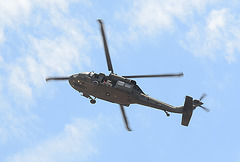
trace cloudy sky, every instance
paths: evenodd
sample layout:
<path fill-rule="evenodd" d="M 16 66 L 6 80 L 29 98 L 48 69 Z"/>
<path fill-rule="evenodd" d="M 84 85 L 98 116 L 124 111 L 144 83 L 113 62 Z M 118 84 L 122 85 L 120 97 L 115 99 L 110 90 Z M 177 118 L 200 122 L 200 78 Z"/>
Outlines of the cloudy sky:
<path fill-rule="evenodd" d="M 240 162 L 239 118 L 240 110 L 238 104 L 239 97 L 240 65 L 240 2 L 236 0 L 225 1 L 221 0 L 134 0 L 130 1 L 124 0 L 115 2 L 106 0 L 101 1 L 81 0 L 0 0 L 0 151 L 0 161 L 7 162 L 52 162 L 67 161 L 71 162 L 80 161 L 172 161 L 199 161 Z M 105 26 L 114 71 L 119 75 L 173 73 L 184 72 L 184 78 L 166 78 L 136 79 L 138 85 L 150 96 L 175 106 L 183 105 L 185 96 L 189 95 L 197 99 L 204 93 L 209 94 L 204 100 L 205 106 L 212 110 L 208 113 L 199 108 L 194 111 L 189 127 L 180 126 L 182 116 L 176 113 L 167 118 L 164 112 L 138 105 L 131 105 L 126 111 L 133 132 L 126 132 L 118 105 L 99 100 L 93 106 L 66 82 L 45 82 L 45 76 L 69 76 L 80 72 L 89 71 L 108 73 L 97 19 L 103 19 Z"/>

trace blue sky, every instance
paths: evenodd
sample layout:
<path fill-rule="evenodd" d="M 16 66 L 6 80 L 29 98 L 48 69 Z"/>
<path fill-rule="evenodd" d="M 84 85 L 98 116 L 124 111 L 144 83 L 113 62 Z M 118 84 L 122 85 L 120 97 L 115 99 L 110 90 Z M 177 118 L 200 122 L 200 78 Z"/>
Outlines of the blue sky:
<path fill-rule="evenodd" d="M 240 79 L 239 73 L 240 47 L 240 19 L 239 12 L 240 2 L 236 0 L 225 1 L 221 0 L 195 0 L 191 1 L 183 0 L 178 1 L 170 0 L 145 0 L 121 1 L 115 2 L 106 0 L 99 2 L 84 0 L 9 0 L 0 2 L 0 151 L 0 161 L 9 162 L 19 162 L 90 161 L 186 161 L 199 161 L 240 162 L 240 132 L 238 128 L 240 110 L 238 104 L 240 89 L 238 83 Z M 211 109 L 210 114 L 198 108 L 194 112 L 189 127 L 181 127 L 181 115 L 174 114 L 167 118 L 164 112 L 139 105 L 131 105 L 126 111 L 133 132 L 126 131 L 123 123 L 119 106 L 98 99 L 95 105 L 90 104 L 88 99 L 82 97 L 66 82 L 45 82 L 45 76 L 65 76 L 86 71 L 103 72 L 108 74 L 107 67 L 98 24 L 96 20 L 100 18 L 104 21 L 108 44 L 115 73 L 122 75 L 171 73 L 184 72 L 184 78 L 168 78 L 136 79 L 139 86 L 150 96 L 175 106 L 183 105 L 185 96 L 189 95 L 197 99 L 204 93 L 209 94 L 204 100 L 205 106 Z"/>

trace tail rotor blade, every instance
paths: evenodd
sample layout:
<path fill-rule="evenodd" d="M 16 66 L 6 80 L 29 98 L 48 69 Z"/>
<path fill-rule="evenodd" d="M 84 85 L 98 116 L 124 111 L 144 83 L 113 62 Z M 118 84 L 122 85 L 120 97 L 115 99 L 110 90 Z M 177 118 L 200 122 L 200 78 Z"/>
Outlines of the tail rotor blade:
<path fill-rule="evenodd" d="M 207 94 L 203 93 L 204 94 L 200 97 L 199 101 L 200 99 L 200 101 L 207 96 Z"/>
<path fill-rule="evenodd" d="M 113 69 L 111 61 L 109 52 L 108 48 L 108 44 L 107 43 L 105 34 L 102 20 L 98 19 L 98 20 L 100 24 L 101 31 L 104 47 L 105 52 L 108 68 L 108 70 L 112 72 L 113 74 Z"/>
<path fill-rule="evenodd" d="M 149 75 L 138 75 L 124 76 L 122 77 L 129 78 L 146 78 L 161 77 L 179 77 L 183 76 L 183 73 L 180 73 L 176 74 L 163 74 Z"/>
<path fill-rule="evenodd" d="M 50 77 L 46 78 L 46 81 L 55 80 L 69 80 L 70 77 Z"/>
<path fill-rule="evenodd" d="M 129 127 L 127 118 L 125 112 L 123 105 L 120 105 L 121 111 L 124 119 L 125 125 L 128 131 L 132 131 Z"/>
<path fill-rule="evenodd" d="M 198 106 L 200 107 L 206 111 L 209 112 L 211 110 L 207 108 L 202 106 Z"/>

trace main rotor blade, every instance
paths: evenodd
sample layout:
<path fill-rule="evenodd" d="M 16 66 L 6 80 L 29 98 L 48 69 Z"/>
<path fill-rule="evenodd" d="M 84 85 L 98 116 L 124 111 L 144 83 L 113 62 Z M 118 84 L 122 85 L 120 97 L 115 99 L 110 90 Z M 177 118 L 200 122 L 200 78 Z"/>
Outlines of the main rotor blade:
<path fill-rule="evenodd" d="M 164 74 L 150 75 L 136 75 L 128 76 L 124 76 L 122 77 L 129 78 L 146 78 L 161 77 L 179 77 L 183 76 L 183 73 L 178 73 L 180 74 Z"/>
<path fill-rule="evenodd" d="M 69 80 L 70 77 L 50 77 L 45 79 L 47 80 L 45 81 L 54 80 Z"/>
<path fill-rule="evenodd" d="M 125 113 L 123 105 L 120 104 L 121 111 L 124 119 L 125 125 L 128 131 L 133 131 L 129 128 L 128 124 L 128 121 Z"/>
<path fill-rule="evenodd" d="M 102 20 L 98 19 L 98 20 L 100 24 L 102 37 L 104 46 L 105 54 L 107 62 L 108 68 L 108 70 L 112 72 L 113 74 L 113 69 L 111 61 L 109 52 L 107 43 L 105 34 Z"/>

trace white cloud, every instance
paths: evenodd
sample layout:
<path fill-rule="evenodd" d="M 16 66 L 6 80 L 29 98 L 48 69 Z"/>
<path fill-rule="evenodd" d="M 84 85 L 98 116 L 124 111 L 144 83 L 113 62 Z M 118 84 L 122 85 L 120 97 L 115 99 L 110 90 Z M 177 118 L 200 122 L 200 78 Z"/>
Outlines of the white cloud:
<path fill-rule="evenodd" d="M 3 27 L 0 26 L 0 44 L 4 42 L 5 40 L 4 31 Z"/>
<path fill-rule="evenodd" d="M 214 0 L 192 0 L 194 1 L 182 0 L 178 1 L 172 0 L 165 1 L 161 0 L 135 0 L 130 8 L 124 11 L 117 13 L 117 15 L 120 19 L 124 19 L 125 22 L 129 24 L 129 32 L 126 34 L 129 40 L 136 40 L 141 37 L 146 38 L 146 36 L 152 37 L 165 32 L 172 33 L 176 31 L 182 32 L 184 37 L 180 38 L 180 43 L 183 47 L 196 56 L 206 56 L 214 60 L 218 56 L 224 57 L 229 63 L 236 61 L 236 55 L 240 50 L 239 42 L 240 38 L 240 31 L 239 26 L 240 24 L 239 17 L 235 10 L 236 6 L 228 5 L 228 8 L 224 7 L 225 2 Z M 239 5 L 234 0 L 232 5 Z"/>
<path fill-rule="evenodd" d="M 220 10 L 214 10 L 212 11 L 207 19 L 207 26 L 208 30 L 212 31 L 213 32 L 220 30 L 224 28 L 225 28 L 226 24 L 226 20 L 227 22 L 226 17 L 227 19 L 226 15 L 227 11 L 226 9 L 222 9 Z"/>
<path fill-rule="evenodd" d="M 9 0 L 5 1 L 0 1 L 0 24 L 4 25 L 13 26 L 14 26 L 19 23 L 25 23 L 31 15 L 33 10 L 38 8 L 42 8 L 49 11 L 49 12 L 53 14 L 61 11 L 62 12 L 68 12 L 69 5 L 75 2 L 79 2 L 79 1 L 87 5 L 91 5 L 89 4 L 91 3 L 86 0 L 67 0 L 69 1 L 63 0 Z"/>
<path fill-rule="evenodd" d="M 90 61 L 85 54 L 88 50 L 90 46 L 88 38 L 84 35 L 90 30 L 85 28 L 86 22 L 82 19 L 79 20 L 69 16 L 68 8 L 74 1 L 55 1 L 46 1 L 47 6 L 41 7 L 43 1 L 34 0 L 30 1 L 27 0 L 19 1 L 10 0 L 5 2 L 0 1 L 0 41 L 2 41 L 0 61 L 0 70 L 1 74 L 0 79 L 0 99 L 6 102 L 0 104 L 0 120 L 2 124 L 0 126 L 0 137 L 1 141 L 6 141 L 10 139 L 14 136 L 19 139 L 32 131 L 25 128 L 33 129 L 27 123 L 34 123 L 36 116 L 27 108 L 35 99 L 35 95 L 39 96 L 41 91 L 44 91 L 45 79 L 48 75 L 70 75 L 73 70 L 78 72 L 82 70 L 84 65 L 88 65 Z M 52 12 L 55 6 L 54 15 Z M 5 29 L 9 32 L 4 33 Z M 31 22 L 29 24 L 24 22 Z"/>
<path fill-rule="evenodd" d="M 176 19 L 186 23 L 193 18 L 193 14 L 196 12 L 204 12 L 206 5 L 215 3 L 217 0 L 206 1 L 208 0 L 193 0 L 195 1 L 181 0 L 177 1 L 173 0 L 163 1 L 165 0 L 135 0 L 133 4 L 128 11 L 124 11 L 117 14 L 122 17 L 130 24 L 130 29 L 132 38 L 138 38 L 139 34 L 144 35 L 154 35 L 160 33 L 164 31 L 173 31 L 176 25 Z"/>
<path fill-rule="evenodd" d="M 67 162 L 76 161 L 81 161 L 87 158 L 93 154 L 97 154 L 98 152 L 95 147 L 90 141 L 92 138 L 94 133 L 98 128 L 97 124 L 91 122 L 87 120 L 81 119 L 75 119 L 72 124 L 67 124 L 63 132 L 57 136 L 51 139 L 45 141 L 32 148 L 28 149 L 18 153 L 11 157 L 9 157 L 7 161 L 16 162 L 24 162 L 28 161 L 35 162 L 52 162 L 56 161 L 60 162 L 61 160 L 62 162 L 69 161 Z"/>
<path fill-rule="evenodd" d="M 32 98 L 32 91 L 31 87 L 27 84 L 25 84 L 29 81 L 27 79 L 27 75 L 24 71 L 20 66 L 14 66 L 11 70 L 9 80 L 8 78 L 9 89 L 12 90 L 15 95 L 18 95 L 16 96 L 19 100 L 23 94 L 25 98 Z"/>
<path fill-rule="evenodd" d="M 20 0 L 22 1 L 16 0 L 9 0 L 5 1 L 0 1 L 0 24 L 9 25 L 13 25 L 22 20 L 28 17 L 31 12 L 32 8 L 32 5 L 30 0 Z"/>
<path fill-rule="evenodd" d="M 63 12 L 68 12 L 69 5 L 74 2 L 79 1 L 77 0 L 67 0 L 69 1 L 63 0 L 34 0 L 33 3 L 38 7 L 46 9 L 51 13 L 54 14 L 56 12 L 62 11 Z"/>
<path fill-rule="evenodd" d="M 4 60 L 2 56 L 0 54 L 0 64 L 3 64 L 4 62 Z M 1 67 L 1 66 L 0 65 L 0 67 Z"/>
<path fill-rule="evenodd" d="M 29 134 L 31 134 L 32 130 L 30 129 L 34 128 L 34 126 L 32 127 L 37 119 L 36 115 L 29 113 L 23 106 L 13 107 L 5 98 L 5 96 L 1 95 L 0 94 L 1 99 L 0 100 L 0 124 L 1 122 L 0 129 L 0 143 L 5 144 L 11 140 L 11 141 L 16 140 L 27 141 L 29 138 Z"/>
<path fill-rule="evenodd" d="M 240 26 L 239 16 L 237 16 L 229 10 L 225 8 L 218 10 L 213 9 L 207 16 L 205 20 L 205 24 L 199 24 L 193 25 L 190 31 L 186 34 L 186 38 L 183 46 L 192 53 L 197 56 L 207 56 L 213 59 L 222 54 L 229 63 L 230 63 L 235 61 L 236 57 L 235 55 L 240 52 L 240 47 L 239 49 L 240 41 L 240 33 L 239 24 Z"/>
<path fill-rule="evenodd" d="M 32 37 L 30 39 L 30 48 L 27 55 L 16 60 L 14 64 L 5 65 L 9 68 L 9 78 L 7 79 L 9 87 L 9 90 L 11 90 L 11 94 L 18 100 L 22 98 L 23 99 L 28 101 L 32 100 L 33 89 L 38 89 L 46 84 L 45 77 L 55 74 L 56 75 L 70 75 L 75 67 L 77 71 L 81 71 L 84 64 L 86 65 L 89 61 L 87 57 L 83 52 L 87 50 L 83 46 L 88 43 L 83 41 L 80 34 L 75 34 L 77 35 L 73 35 L 58 37 L 52 40 L 47 38 L 43 39 L 39 39 Z M 77 41 L 73 40 L 77 38 Z"/>
<path fill-rule="evenodd" d="M 73 18 L 66 18 L 66 13 L 56 10 L 53 15 L 50 6 L 56 3 L 61 7 L 60 8 L 67 12 L 63 7 L 68 8 L 71 2 L 63 1 L 50 1 L 46 3 L 35 1 L 35 3 L 41 6 L 41 3 L 45 7 L 50 7 L 50 9 L 46 8 L 46 10 L 38 11 L 38 20 L 37 24 L 33 24 L 29 27 L 34 30 L 34 34 L 25 30 L 16 36 L 17 37 L 28 46 L 20 46 L 19 55 L 14 58 L 17 58 L 10 63 L 12 64 L 5 63 L 5 68 L 8 69 L 9 77 L 5 79 L 8 84 L 12 96 L 18 100 L 21 98 L 30 101 L 32 98 L 33 89 L 37 90 L 45 84 L 45 78 L 49 75 L 70 75 L 74 67 L 79 71 L 83 70 L 83 65 L 88 65 L 90 61 L 89 60 L 85 53 L 90 47 L 88 40 L 84 33 L 88 32 L 89 29 L 85 29 L 86 23 L 84 20 L 80 21 Z M 45 20 L 44 16 L 45 13 L 49 13 L 49 17 Z M 28 19 L 35 19 L 35 13 Z M 23 26 L 19 28 L 30 28 L 27 26 Z"/>

